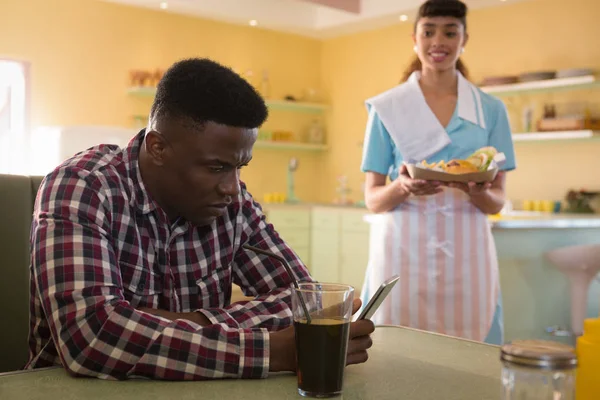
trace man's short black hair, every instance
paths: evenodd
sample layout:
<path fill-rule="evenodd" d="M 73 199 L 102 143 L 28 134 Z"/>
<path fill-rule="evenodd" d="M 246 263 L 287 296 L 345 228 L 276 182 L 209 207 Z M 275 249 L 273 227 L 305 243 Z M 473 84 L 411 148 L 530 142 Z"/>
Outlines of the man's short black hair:
<path fill-rule="evenodd" d="M 206 58 L 193 58 L 179 61 L 168 69 L 158 85 L 155 99 L 151 111 L 152 118 L 165 116 L 179 118 L 190 118 L 194 121 L 201 124 L 210 121 L 229 126 L 245 128 L 256 128 L 262 125 L 268 116 L 268 111 L 263 99 L 249 83 L 229 68 Z"/>

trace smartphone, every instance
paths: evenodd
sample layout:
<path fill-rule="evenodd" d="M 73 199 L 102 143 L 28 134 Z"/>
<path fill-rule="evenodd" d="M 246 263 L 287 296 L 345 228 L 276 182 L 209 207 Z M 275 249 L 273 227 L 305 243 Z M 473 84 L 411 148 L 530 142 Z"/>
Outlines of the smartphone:
<path fill-rule="evenodd" d="M 364 319 L 370 319 L 387 296 L 399 279 L 399 275 L 395 275 L 384 282 L 382 284 L 377 291 L 371 298 L 358 317 L 357 320 Z"/>

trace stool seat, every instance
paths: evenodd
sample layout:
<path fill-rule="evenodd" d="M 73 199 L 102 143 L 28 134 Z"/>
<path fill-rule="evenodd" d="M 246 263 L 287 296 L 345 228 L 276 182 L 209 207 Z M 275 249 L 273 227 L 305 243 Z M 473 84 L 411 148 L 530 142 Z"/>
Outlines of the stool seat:
<path fill-rule="evenodd" d="M 591 282 L 600 271 L 600 244 L 595 244 L 591 245 L 582 245 L 568 246 L 549 251 L 545 253 L 546 258 L 560 271 L 569 277 L 571 297 L 571 329 L 574 335 L 581 335 L 583 330 L 583 322 L 586 317 L 588 288 Z"/>

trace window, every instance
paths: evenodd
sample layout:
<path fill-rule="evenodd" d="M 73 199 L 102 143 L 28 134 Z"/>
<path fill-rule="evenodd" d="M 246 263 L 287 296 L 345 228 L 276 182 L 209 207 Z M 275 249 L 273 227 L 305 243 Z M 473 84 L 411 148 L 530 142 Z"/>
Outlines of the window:
<path fill-rule="evenodd" d="M 0 59 L 0 173 L 11 174 L 23 173 L 26 169 L 27 164 L 26 153 L 29 138 L 27 132 L 28 125 L 27 108 L 27 66 L 23 63 L 16 61 Z"/>

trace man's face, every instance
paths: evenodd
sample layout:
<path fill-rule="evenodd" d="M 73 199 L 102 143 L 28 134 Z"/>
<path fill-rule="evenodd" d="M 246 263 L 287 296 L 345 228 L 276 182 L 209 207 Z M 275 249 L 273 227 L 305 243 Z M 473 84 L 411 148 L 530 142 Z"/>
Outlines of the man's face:
<path fill-rule="evenodd" d="M 158 191 L 157 197 L 170 218 L 182 217 L 196 225 L 207 225 L 226 212 L 227 207 L 239 193 L 240 188 L 239 183 L 240 169 L 252 159 L 252 149 L 257 137 L 256 129 L 238 128 L 208 122 L 201 126 L 190 123 L 159 123 L 157 131 L 148 131 L 146 138 L 146 147 L 162 147 L 162 149 L 147 150 L 158 166 L 156 179 Z"/>

